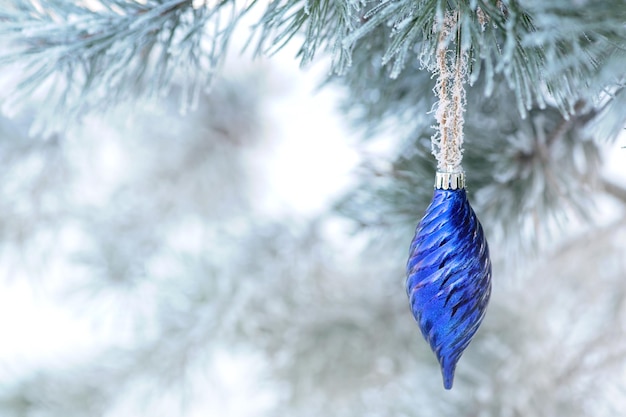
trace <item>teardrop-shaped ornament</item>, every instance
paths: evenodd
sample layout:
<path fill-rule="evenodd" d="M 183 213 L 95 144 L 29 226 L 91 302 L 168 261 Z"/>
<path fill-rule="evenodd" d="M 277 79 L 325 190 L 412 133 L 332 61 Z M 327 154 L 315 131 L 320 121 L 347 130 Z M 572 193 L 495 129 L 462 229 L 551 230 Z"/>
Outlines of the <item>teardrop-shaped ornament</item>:
<path fill-rule="evenodd" d="M 424 337 L 437 357 L 440 364 L 445 389 L 451 389 L 457 362 L 477 331 L 484 317 L 491 291 L 491 264 L 488 247 L 481 225 L 467 199 L 463 173 L 442 173 L 438 172 L 432 201 L 418 225 L 411 245 L 407 269 L 406 286 L 412 312 Z"/>

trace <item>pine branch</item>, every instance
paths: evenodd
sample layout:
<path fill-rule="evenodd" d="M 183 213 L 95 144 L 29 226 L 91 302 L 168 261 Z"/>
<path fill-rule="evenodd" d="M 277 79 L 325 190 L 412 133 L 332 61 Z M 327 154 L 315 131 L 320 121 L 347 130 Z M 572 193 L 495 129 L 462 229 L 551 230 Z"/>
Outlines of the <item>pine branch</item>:
<path fill-rule="evenodd" d="M 526 119 L 521 119 L 514 105 L 515 97 L 505 89 L 497 89 L 490 98 L 484 98 L 482 84 L 468 90 L 465 130 L 467 144 L 462 162 L 468 178 L 468 191 L 475 210 L 479 214 L 492 242 L 500 248 L 499 253 L 508 256 L 536 248 L 541 239 L 557 229 L 555 225 L 565 226 L 571 216 L 588 218 L 593 207 L 591 190 L 597 190 L 599 182 L 600 148 L 588 126 L 597 120 L 598 112 L 580 105 L 578 114 L 567 118 L 553 106 L 543 109 L 533 108 Z M 389 168 L 378 174 L 364 175 L 362 185 L 351 192 L 339 204 L 338 209 L 362 225 L 379 239 L 390 239 L 389 244 L 401 245 L 401 241 L 393 240 L 410 234 L 431 197 L 434 167 L 430 152 L 431 122 L 426 118 L 409 121 L 405 144 L 389 162 Z M 402 101 L 408 105 L 414 98 L 409 96 Z M 401 227 L 404 232 L 391 233 Z"/>
<path fill-rule="evenodd" d="M 138 2 L 122 0 L 109 0 L 83 5 L 68 1 L 45 2 L 41 5 L 24 0 L 13 2 L 13 8 L 3 11 L 0 26 L 0 31 L 5 47 L 0 54 L 0 65 L 9 66 L 18 73 L 15 85 L 5 85 L 9 99 L 4 109 L 18 107 L 34 94 L 45 91 L 47 98 L 48 119 L 54 119 L 53 114 L 64 114 L 68 109 L 72 115 L 93 107 L 103 108 L 135 96 L 139 92 L 146 94 L 163 94 L 168 91 L 178 73 L 182 71 L 185 105 L 196 105 L 201 89 L 208 86 L 216 69 L 224 58 L 231 32 L 239 16 L 235 1 L 223 0 L 211 7 L 194 7 L 191 0 L 179 0 Z"/>
<path fill-rule="evenodd" d="M 575 104 L 581 100 L 595 104 L 604 94 L 620 85 L 624 58 L 626 31 L 620 0 L 610 0 L 590 8 L 586 3 L 527 1 L 501 1 L 450 2 L 439 0 L 390 0 L 379 3 L 348 0 L 276 0 L 269 3 L 253 32 L 260 34 L 256 53 L 273 53 L 303 34 L 303 42 L 298 54 L 303 65 L 309 63 L 321 52 L 333 56 L 332 70 L 344 75 L 348 84 L 358 83 L 363 73 L 355 63 L 364 52 L 372 64 L 386 67 L 385 75 L 394 78 L 414 72 L 417 58 L 421 67 L 432 70 L 435 65 L 438 25 L 446 12 L 459 8 L 462 48 L 468 50 L 469 76 L 471 85 L 484 76 L 483 90 L 488 94 L 503 86 L 493 83 L 499 75 L 515 94 L 518 111 L 523 116 L 533 107 L 543 108 L 552 101 L 563 114 L 573 113 Z M 260 4 L 258 0 L 240 8 L 235 0 L 224 0 L 213 3 L 179 0 L 138 2 L 126 0 L 106 0 L 90 3 L 92 8 L 69 1 L 45 1 L 37 4 L 26 0 L 13 0 L 0 11 L 0 35 L 4 44 L 0 62 L 17 70 L 19 75 L 2 86 L 9 94 L 4 111 L 13 111 L 34 93 L 48 89 L 48 120 L 69 106 L 75 117 L 82 110 L 111 105 L 139 93 L 150 94 L 166 92 L 178 71 L 187 88 L 184 103 L 193 103 L 198 91 L 208 85 L 224 57 L 233 30 L 242 15 Z M 615 126 L 623 124 L 625 116 L 614 111 Z M 393 106 L 390 101 L 381 101 L 380 105 Z"/>
<path fill-rule="evenodd" d="M 626 206 L 626 188 L 621 185 L 614 182 L 606 178 L 602 178 L 601 183 L 601 187 L 605 192 L 613 197 L 619 201 Z"/>
<path fill-rule="evenodd" d="M 354 30 L 358 21 L 359 3 L 349 0 L 275 0 L 270 2 L 259 22 L 255 26 L 255 31 L 259 32 L 259 39 L 256 49 L 256 54 L 273 54 L 290 42 L 299 34 L 303 35 L 304 40 L 297 54 L 303 66 L 311 62 L 320 48 L 329 54 L 333 59 L 331 66 L 338 73 L 344 73 L 351 65 L 351 54 L 350 47 L 346 47 L 343 42 L 344 38 Z M 255 0 L 250 7 L 254 6 L 259 1 Z"/>

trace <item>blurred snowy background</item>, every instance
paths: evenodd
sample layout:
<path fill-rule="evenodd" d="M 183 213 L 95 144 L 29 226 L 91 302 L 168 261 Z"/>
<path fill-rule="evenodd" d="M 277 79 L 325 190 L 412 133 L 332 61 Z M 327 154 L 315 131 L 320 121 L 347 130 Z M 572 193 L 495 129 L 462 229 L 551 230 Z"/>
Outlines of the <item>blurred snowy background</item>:
<path fill-rule="evenodd" d="M 341 197 L 357 186 L 364 164 L 389 165 L 399 125 L 364 143 L 338 110 L 340 97 L 350 93 L 333 86 L 317 91 L 328 65 L 322 62 L 302 72 L 293 59 L 294 50 L 284 49 L 270 61 L 230 59 L 210 94 L 200 98 L 199 108 L 181 115 L 176 88 L 167 99 L 132 102 L 105 113 L 90 113 L 79 123 L 68 120 L 62 133 L 41 135 L 31 131 L 35 112 L 47 102 L 34 100 L 30 111 L 0 118 L 0 417 L 23 417 L 377 416 L 626 416 L 626 194 L 624 138 L 604 147 L 604 175 L 611 176 L 617 188 L 593 197 L 592 221 L 570 219 L 557 231 L 542 236 L 532 257 L 507 252 L 497 238 L 492 244 L 495 265 L 493 295 L 485 323 L 459 363 L 454 390 L 443 391 L 437 363 L 410 316 L 404 286 L 404 265 L 412 230 L 391 224 L 369 230 L 343 213 Z M 423 177 L 421 193 L 432 188 L 432 174 Z M 426 205 L 412 207 L 415 224 Z"/>

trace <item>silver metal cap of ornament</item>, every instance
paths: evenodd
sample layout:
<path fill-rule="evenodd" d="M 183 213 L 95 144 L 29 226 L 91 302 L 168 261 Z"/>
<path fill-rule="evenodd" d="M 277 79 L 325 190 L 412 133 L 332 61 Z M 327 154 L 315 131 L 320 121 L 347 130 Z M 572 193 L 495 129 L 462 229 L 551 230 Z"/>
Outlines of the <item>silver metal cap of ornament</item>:
<path fill-rule="evenodd" d="M 466 188 L 465 187 L 465 177 L 464 172 L 436 172 L 435 189 L 451 190 L 462 189 Z"/>

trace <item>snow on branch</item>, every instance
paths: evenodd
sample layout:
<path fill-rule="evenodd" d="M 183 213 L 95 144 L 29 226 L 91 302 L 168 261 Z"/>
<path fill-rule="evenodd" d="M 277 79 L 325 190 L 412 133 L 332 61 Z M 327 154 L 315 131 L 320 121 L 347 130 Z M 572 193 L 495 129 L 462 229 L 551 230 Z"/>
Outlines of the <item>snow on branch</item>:
<path fill-rule="evenodd" d="M 53 1 L 41 2 L 17 1 L 0 15 L 0 36 L 4 47 L 0 53 L 0 65 L 13 67 L 17 80 L 2 86 L 11 99 L 4 103 L 4 111 L 12 112 L 30 96 L 45 91 L 49 111 L 53 113 L 68 109 L 76 111 L 116 103 L 131 97 L 139 91 L 148 94 L 162 94 L 168 91 L 176 75 L 181 71 L 186 105 L 196 102 L 201 89 L 207 86 L 224 57 L 230 34 L 239 15 L 236 2 L 228 0 L 209 4 L 186 0 L 155 1 L 100 0 L 81 3 L 66 1 Z"/>

